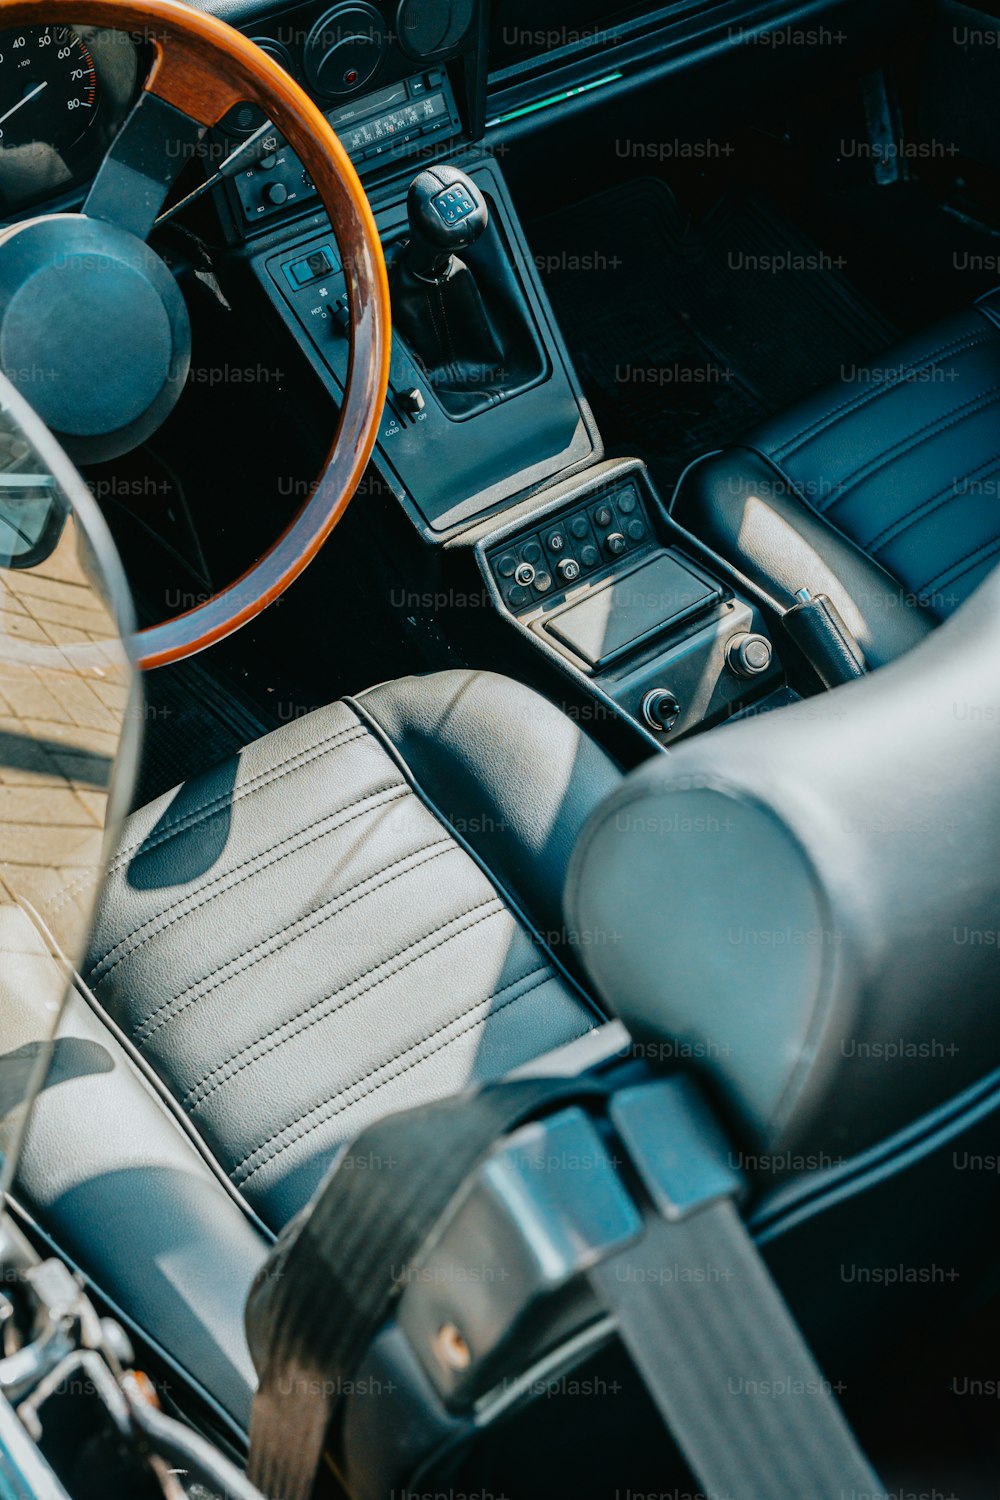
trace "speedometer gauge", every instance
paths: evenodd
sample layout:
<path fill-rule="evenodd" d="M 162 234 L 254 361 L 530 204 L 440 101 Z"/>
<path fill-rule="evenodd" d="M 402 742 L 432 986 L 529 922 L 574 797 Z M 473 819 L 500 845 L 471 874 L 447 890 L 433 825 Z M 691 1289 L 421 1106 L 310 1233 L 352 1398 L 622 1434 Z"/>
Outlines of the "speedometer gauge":
<path fill-rule="evenodd" d="M 62 153 L 76 145 L 96 116 L 99 98 L 97 69 L 88 43 L 75 31 L 63 25 L 6 30 L 0 33 L 0 150 L 6 151 L 44 141 L 53 152 Z"/>

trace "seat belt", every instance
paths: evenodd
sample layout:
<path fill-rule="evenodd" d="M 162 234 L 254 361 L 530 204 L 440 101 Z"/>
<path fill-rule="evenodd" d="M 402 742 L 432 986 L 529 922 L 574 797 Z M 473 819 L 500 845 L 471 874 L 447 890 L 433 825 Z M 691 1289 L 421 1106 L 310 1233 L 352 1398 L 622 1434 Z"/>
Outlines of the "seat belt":
<path fill-rule="evenodd" d="M 459 1187 L 501 1137 L 547 1109 L 600 1096 L 603 1090 L 595 1079 L 532 1078 L 497 1084 L 395 1114 L 373 1124 L 336 1161 L 311 1203 L 286 1227 L 250 1292 L 246 1314 L 248 1340 L 259 1378 L 251 1419 L 249 1476 L 269 1500 L 309 1500 L 329 1433 L 335 1425 L 344 1393 L 359 1361 L 406 1283 L 393 1269 L 412 1265 Z"/>
<path fill-rule="evenodd" d="M 642 1261 L 671 1267 L 669 1279 L 635 1277 L 636 1248 L 623 1252 L 590 1272 L 590 1279 L 607 1311 L 616 1318 L 619 1335 L 662 1418 L 706 1496 L 759 1500 L 844 1500 L 844 1496 L 881 1494 L 883 1489 L 856 1442 L 831 1387 L 817 1365 L 732 1202 L 722 1200 L 679 1222 L 651 1220 L 641 1245 Z"/>
<path fill-rule="evenodd" d="M 669 1204 L 654 1187 L 651 1196 L 661 1211 L 646 1214 L 643 1239 L 588 1270 L 591 1287 L 610 1315 L 662 1418 L 707 1496 L 759 1500 L 841 1500 L 845 1493 L 879 1493 L 879 1482 L 853 1437 L 830 1386 L 819 1370 L 731 1199 L 732 1175 L 710 1158 L 712 1131 L 676 1113 L 667 1139 L 677 1144 L 682 1202 Z M 607 1080 L 530 1078 L 502 1083 L 390 1116 L 368 1128 L 337 1161 L 311 1204 L 287 1227 L 256 1282 L 247 1305 L 247 1335 L 260 1378 L 251 1424 L 250 1478 L 270 1500 L 309 1500 L 326 1446 L 333 1446 L 344 1390 L 408 1280 L 398 1269 L 418 1264 L 442 1215 L 464 1182 L 502 1137 L 532 1119 L 573 1104 L 616 1105 Z M 673 1268 L 669 1279 L 634 1274 L 639 1253 L 645 1262 Z M 707 1162 L 701 1192 L 691 1157 Z M 624 1139 L 641 1177 L 650 1178 L 636 1158 L 637 1144 Z"/>

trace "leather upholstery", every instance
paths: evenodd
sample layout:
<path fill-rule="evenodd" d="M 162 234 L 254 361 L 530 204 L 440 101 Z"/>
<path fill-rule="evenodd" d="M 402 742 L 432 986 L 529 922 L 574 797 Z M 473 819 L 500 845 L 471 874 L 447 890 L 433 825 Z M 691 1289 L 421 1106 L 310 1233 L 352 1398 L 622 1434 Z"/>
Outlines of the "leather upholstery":
<path fill-rule="evenodd" d="M 673 504 L 674 517 L 787 608 L 799 588 L 828 593 L 859 641 L 871 666 L 878 666 L 909 649 L 974 591 L 1000 555 L 1000 294 L 993 293 L 970 310 L 901 343 L 750 432 L 739 446 L 696 465 L 681 482 Z"/>
<path fill-rule="evenodd" d="M 237 1437 L 247 1431 L 255 1376 L 242 1324 L 245 1301 L 270 1244 L 167 1108 L 113 1033 L 79 995 L 71 994 L 46 1083 L 32 1110 L 30 1126 L 19 1161 L 15 1197 L 20 1208 L 30 1214 L 59 1253 L 97 1287 L 117 1318 L 153 1345 L 212 1406 Z"/>
<path fill-rule="evenodd" d="M 553 706 L 512 682 L 485 674 L 452 673 L 395 683 L 292 722 L 231 761 L 135 814 L 128 825 L 99 910 L 86 978 L 99 1004 L 165 1086 L 240 1194 L 271 1229 L 278 1229 L 309 1199 L 338 1147 L 373 1117 L 499 1074 L 598 1025 L 600 1018 L 531 927 L 541 927 L 558 947 L 558 897 L 576 830 L 619 775 L 611 761 Z"/>

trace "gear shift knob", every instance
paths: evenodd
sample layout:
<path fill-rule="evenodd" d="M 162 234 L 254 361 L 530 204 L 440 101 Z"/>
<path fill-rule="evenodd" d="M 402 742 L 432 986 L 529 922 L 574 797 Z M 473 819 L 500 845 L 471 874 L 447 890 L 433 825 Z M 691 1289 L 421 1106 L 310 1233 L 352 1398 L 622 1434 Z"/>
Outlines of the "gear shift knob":
<path fill-rule="evenodd" d="M 472 245 L 486 229 L 489 215 L 485 198 L 477 186 L 465 173 L 450 165 L 440 165 L 422 171 L 411 184 L 407 197 L 409 240 L 402 254 L 408 271 L 426 280 L 439 280 L 448 270 L 452 255 Z"/>

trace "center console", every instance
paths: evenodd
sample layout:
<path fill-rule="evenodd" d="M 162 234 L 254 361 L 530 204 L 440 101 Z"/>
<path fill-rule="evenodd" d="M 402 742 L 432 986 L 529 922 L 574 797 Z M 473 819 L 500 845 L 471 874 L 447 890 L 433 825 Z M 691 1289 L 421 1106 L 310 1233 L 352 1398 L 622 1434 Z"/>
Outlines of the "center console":
<path fill-rule="evenodd" d="M 427 545 L 425 573 L 441 579 L 472 561 L 491 604 L 493 625 L 514 630 L 526 672 L 556 670 L 638 733 L 646 752 L 772 699 L 784 680 L 762 609 L 738 578 L 672 524 L 638 459 L 603 463 L 601 441 L 543 288 L 498 162 L 485 150 L 486 0 L 344 0 L 336 6 L 298 5 L 248 31 L 311 91 L 338 133 L 364 182 L 386 253 L 394 324 L 389 389 L 374 458 L 379 477 Z M 311 366 L 334 413 L 342 398 L 350 355 L 345 275 L 335 234 L 297 157 L 279 137 L 264 133 L 253 159 L 222 188 L 224 221 L 234 248 L 233 262 Z M 223 124 L 229 135 L 260 130 L 261 120 L 239 106 Z M 468 619 L 453 622 L 471 650 Z"/>
<path fill-rule="evenodd" d="M 475 551 L 493 600 L 519 632 L 663 744 L 707 728 L 770 699 L 782 687 L 783 673 L 761 605 L 743 593 L 724 563 L 703 552 L 666 516 L 643 465 L 636 459 L 603 464 L 581 481 L 566 486 L 532 514 L 482 534 Z"/>

